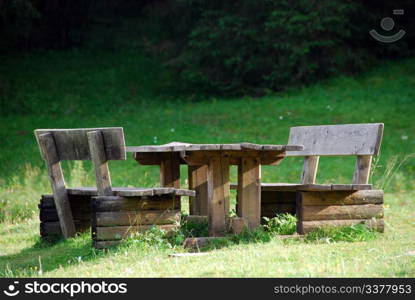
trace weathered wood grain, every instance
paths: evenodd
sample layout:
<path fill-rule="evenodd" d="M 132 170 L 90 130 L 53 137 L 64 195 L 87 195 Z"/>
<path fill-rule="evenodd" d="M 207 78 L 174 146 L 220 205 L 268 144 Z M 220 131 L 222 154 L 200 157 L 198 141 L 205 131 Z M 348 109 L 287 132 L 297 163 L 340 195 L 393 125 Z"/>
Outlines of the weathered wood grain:
<path fill-rule="evenodd" d="M 207 186 L 207 180 L 208 168 L 206 164 L 202 166 L 189 166 L 188 168 L 189 176 L 188 174 L 189 185 L 189 189 L 195 191 L 196 195 L 195 197 L 189 199 L 189 208 L 190 214 L 195 215 L 200 215 L 207 216 L 208 212 Z"/>
<path fill-rule="evenodd" d="M 351 192 L 346 191 L 316 192 L 301 192 L 302 201 L 304 206 L 311 206 L 318 205 L 316 206 L 333 205 L 353 205 L 376 204 L 382 204 L 383 200 L 384 194 L 382 190 L 363 190 Z"/>
<path fill-rule="evenodd" d="M 384 124 L 380 123 L 372 124 L 357 124 L 335 125 L 311 126 L 291 127 L 288 144 L 293 144 L 304 145 L 304 150 L 300 151 L 291 151 L 287 152 L 287 156 L 304 156 L 335 155 L 376 155 L 378 154 L 383 133 Z"/>
<path fill-rule="evenodd" d="M 372 189 L 372 184 L 302 184 L 280 183 L 261 183 L 261 191 L 289 191 L 293 192 L 298 191 L 349 191 L 364 190 L 368 190 Z"/>
<path fill-rule="evenodd" d="M 160 182 L 162 187 L 171 187 L 179 189 L 180 187 L 180 161 L 179 154 L 171 152 L 169 153 L 161 153 L 160 170 Z"/>
<path fill-rule="evenodd" d="M 239 217 L 244 218 L 247 222 L 249 229 L 254 229 L 260 226 L 261 192 L 261 185 L 260 181 L 261 171 L 259 161 L 258 159 L 250 158 L 242 158 L 241 163 L 238 167 L 238 182 L 237 213 Z"/>
<path fill-rule="evenodd" d="M 249 143 L 219 144 L 194 144 L 175 142 L 162 145 L 156 145 L 132 146 L 126 148 L 127 152 L 139 153 L 168 152 L 193 151 L 210 151 L 229 150 L 233 150 L 237 151 L 246 150 L 271 151 L 300 151 L 304 149 L 303 145 L 299 144 L 281 145 L 266 145 Z"/>
<path fill-rule="evenodd" d="M 176 196 L 172 196 L 160 195 L 162 196 L 144 197 L 122 197 L 118 196 L 102 197 L 93 197 L 92 200 L 95 206 L 96 212 L 126 211 L 137 210 L 165 210 L 169 209 L 174 210 L 180 208 L 180 197 Z"/>
<path fill-rule="evenodd" d="M 94 167 L 97 189 L 99 196 L 109 196 L 113 195 L 111 184 L 111 180 L 110 175 L 103 137 L 102 131 L 91 131 L 87 133 L 87 135 L 91 158 Z"/>
<path fill-rule="evenodd" d="M 98 212 L 97 211 L 95 215 L 96 219 L 96 226 L 122 226 L 145 225 L 151 225 L 158 224 L 156 225 L 167 224 L 174 224 L 180 222 L 180 210 L 137 210 L 139 211 Z"/>
<path fill-rule="evenodd" d="M 381 218 L 383 215 L 383 209 L 382 205 L 371 204 L 361 205 L 329 205 L 319 206 L 315 205 L 311 206 L 304 206 L 304 203 L 301 208 L 302 218 L 301 220 L 305 221 L 320 220 L 331 220 L 364 219 L 368 219 L 373 217 L 377 218 Z"/>
<path fill-rule="evenodd" d="M 361 155 L 357 157 L 354 175 L 353 178 L 353 184 L 367 184 L 369 179 L 370 172 L 372 159 L 372 156 L 368 155 Z"/>
<path fill-rule="evenodd" d="M 305 234 L 315 230 L 319 228 L 334 227 L 338 227 L 349 226 L 357 224 L 364 224 L 370 228 L 376 230 L 380 232 L 384 232 L 384 222 L 383 217 L 379 219 L 360 219 L 338 220 L 332 220 L 310 221 L 303 221 L 301 225 L 302 230 L 299 234 Z"/>
<path fill-rule="evenodd" d="M 75 236 L 76 231 L 66 189 L 65 187 L 65 183 L 59 159 L 59 155 L 55 145 L 54 136 L 50 133 L 46 133 L 38 135 L 38 142 L 44 159 L 45 159 L 52 188 L 56 207 L 59 217 L 60 223 L 64 237 L 67 238 Z"/>
<path fill-rule="evenodd" d="M 35 135 L 37 140 L 41 134 L 50 133 L 52 134 L 55 142 L 57 151 L 60 160 L 90 160 L 90 155 L 87 132 L 94 131 L 98 131 L 102 132 L 105 146 L 106 156 L 108 160 L 126 160 L 125 144 L 123 128 L 119 127 L 108 128 L 94 128 L 72 129 L 39 129 L 35 130 Z"/>
<path fill-rule="evenodd" d="M 318 170 L 319 156 L 306 156 L 304 160 L 304 165 L 301 178 L 301 183 L 304 184 L 314 184 L 316 180 L 317 170 Z"/>
<path fill-rule="evenodd" d="M 208 166 L 208 216 L 209 236 L 222 236 L 226 231 L 228 221 L 230 193 L 229 184 L 229 159 L 226 157 L 212 157 Z"/>

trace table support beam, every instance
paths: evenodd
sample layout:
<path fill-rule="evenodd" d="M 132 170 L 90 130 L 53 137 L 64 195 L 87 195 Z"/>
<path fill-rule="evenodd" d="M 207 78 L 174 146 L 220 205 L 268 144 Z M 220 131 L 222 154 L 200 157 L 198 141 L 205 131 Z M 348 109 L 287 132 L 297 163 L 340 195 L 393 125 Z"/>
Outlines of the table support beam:
<path fill-rule="evenodd" d="M 205 166 L 188 166 L 188 172 L 189 190 L 195 190 L 196 194 L 196 197 L 189 197 L 189 209 L 190 215 L 194 215 L 207 216 L 208 214 L 207 184 L 207 180 L 208 166 L 204 165 Z"/>
<path fill-rule="evenodd" d="M 162 187 L 167 187 L 180 188 L 180 162 L 178 153 L 170 152 L 172 153 L 162 153 L 161 156 L 162 158 L 160 164 L 160 183 Z"/>
<path fill-rule="evenodd" d="M 237 212 L 238 216 L 243 218 L 247 221 L 249 229 L 254 229 L 260 227 L 261 191 L 261 172 L 259 159 L 255 158 L 247 157 L 241 159 L 241 163 L 238 167 L 238 183 Z"/>
<path fill-rule="evenodd" d="M 228 226 L 229 214 L 230 185 L 229 180 L 229 157 L 215 156 L 210 158 L 208 169 L 207 185 L 208 195 L 208 222 L 209 236 L 223 236 L 226 232 Z"/>

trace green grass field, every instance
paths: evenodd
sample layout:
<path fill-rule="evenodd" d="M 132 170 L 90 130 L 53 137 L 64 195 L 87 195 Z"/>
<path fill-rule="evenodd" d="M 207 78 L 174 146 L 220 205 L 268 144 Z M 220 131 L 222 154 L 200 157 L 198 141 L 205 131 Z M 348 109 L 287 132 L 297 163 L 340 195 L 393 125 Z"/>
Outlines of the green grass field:
<path fill-rule="evenodd" d="M 13 88 L 0 95 L 7 106 L 2 103 L 0 137 L 0 276 L 94 276 L 175 276 L 215 276 L 240 277 L 263 276 L 415 276 L 415 195 L 412 191 L 415 172 L 415 88 L 415 59 L 381 65 L 370 72 L 354 78 L 342 77 L 311 86 L 293 88 L 283 93 L 273 94 L 260 98 L 245 97 L 236 99 L 202 98 L 195 93 L 186 97 L 176 96 L 171 76 L 155 62 L 135 52 L 111 53 L 95 53 L 69 51 L 39 53 L 22 57 L 2 58 L 0 72 Z M 385 210 L 386 233 L 371 240 L 360 242 L 322 242 L 282 241 L 275 237 L 267 242 L 234 245 L 211 251 L 205 257 L 169 258 L 168 253 L 185 251 L 179 246 L 173 247 L 129 243 L 107 253 L 92 250 L 88 234 L 49 246 L 39 243 L 38 236 L 37 205 L 41 194 L 50 192 L 46 171 L 39 154 L 33 134 L 35 128 L 62 128 L 124 126 L 127 145 L 160 144 L 174 141 L 208 143 L 231 142 L 286 143 L 290 126 L 366 122 L 385 122 L 385 131 L 380 156 L 374 162 L 371 182 L 386 191 Z M 158 186 L 158 167 L 139 166 L 131 157 L 125 162 L 112 162 L 110 166 L 114 186 Z M 354 158 L 322 158 L 317 182 L 349 183 L 353 175 Z M 263 167 L 263 182 L 298 182 L 302 165 L 301 159 L 287 159 L 276 167 Z M 90 163 L 64 164 L 69 186 L 94 184 Z M 232 179 L 236 180 L 236 170 L 232 168 Z M 181 181 L 185 185 L 186 169 Z"/>

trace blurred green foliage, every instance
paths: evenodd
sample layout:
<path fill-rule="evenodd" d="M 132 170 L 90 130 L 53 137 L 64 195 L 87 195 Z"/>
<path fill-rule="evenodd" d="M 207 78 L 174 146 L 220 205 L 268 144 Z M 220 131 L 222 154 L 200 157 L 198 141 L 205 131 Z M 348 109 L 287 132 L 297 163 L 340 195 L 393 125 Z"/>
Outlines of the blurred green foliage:
<path fill-rule="evenodd" d="M 41 48 L 46 49 L 86 48 L 93 51 L 117 51 L 129 49 L 146 49 L 147 54 L 156 57 L 172 70 L 175 75 L 169 87 L 191 93 L 261 96 L 284 89 L 288 86 L 308 84 L 333 75 L 355 73 L 368 68 L 381 59 L 395 59 L 412 55 L 413 51 L 410 46 L 415 40 L 415 26 L 411 14 L 415 4 L 408 0 L 387 1 L 383 0 L 353 1 L 329 0 L 312 1 L 306 0 L 242 0 L 238 1 L 198 0 L 160 0 L 156 1 L 112 0 L 93 1 L 89 0 L 16 0 L 10 1 L 0 0 L 0 53 L 15 51 L 26 52 Z M 370 29 L 377 29 L 380 34 L 391 35 L 401 28 L 406 30 L 406 36 L 396 43 L 384 44 L 374 40 L 369 34 Z M 390 33 L 380 29 L 380 20 L 388 16 L 393 17 L 397 26 Z M 0 87 L 0 94 L 8 98 L 10 82 Z M 406 13 L 400 16 L 393 16 L 392 11 L 397 8 L 404 9 Z"/>
<path fill-rule="evenodd" d="M 174 46 L 165 50 L 168 62 L 179 75 L 183 88 L 194 91 L 218 94 L 244 94 L 263 95 L 270 91 L 285 89 L 287 85 L 305 84 L 340 73 L 354 73 L 370 66 L 380 57 L 398 58 L 410 55 L 409 44 L 413 37 L 410 31 L 403 40 L 391 45 L 381 44 L 371 39 L 368 33 L 371 28 L 379 28 L 379 23 L 382 18 L 391 15 L 393 8 L 406 8 L 410 5 L 408 1 L 397 1 L 392 5 L 384 1 L 369 2 L 330 0 L 316 1 L 302 0 L 294 1 L 290 0 L 226 1 L 181 0 L 169 1 L 170 5 L 155 3 L 149 13 L 158 16 L 166 26 L 164 32 L 170 33 L 170 40 Z M 403 24 L 408 31 L 413 26 L 407 21 Z M 160 11 L 169 11 L 162 15 Z M 173 25 L 174 20 L 179 20 Z"/>

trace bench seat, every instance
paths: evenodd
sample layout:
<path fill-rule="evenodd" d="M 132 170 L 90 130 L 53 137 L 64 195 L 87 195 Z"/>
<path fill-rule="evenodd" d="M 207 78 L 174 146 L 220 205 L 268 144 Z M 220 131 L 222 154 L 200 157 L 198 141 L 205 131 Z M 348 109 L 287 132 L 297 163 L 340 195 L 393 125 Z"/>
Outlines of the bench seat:
<path fill-rule="evenodd" d="M 111 189 L 113 190 L 115 196 L 127 196 L 125 197 L 132 196 L 130 197 L 139 196 L 167 195 L 188 196 L 195 197 L 195 191 L 183 189 L 167 188 L 137 188 L 119 187 L 115 187 Z M 68 188 L 67 190 L 69 195 L 77 195 L 98 196 L 97 189 L 93 187 L 81 187 L 77 188 Z"/>
<path fill-rule="evenodd" d="M 289 191 L 293 192 L 300 191 L 347 191 L 368 190 L 372 190 L 372 184 L 303 184 L 281 183 L 261 183 L 261 191 L 285 191 L 289 192 Z M 237 184 L 231 184 L 231 189 L 237 189 Z"/>

